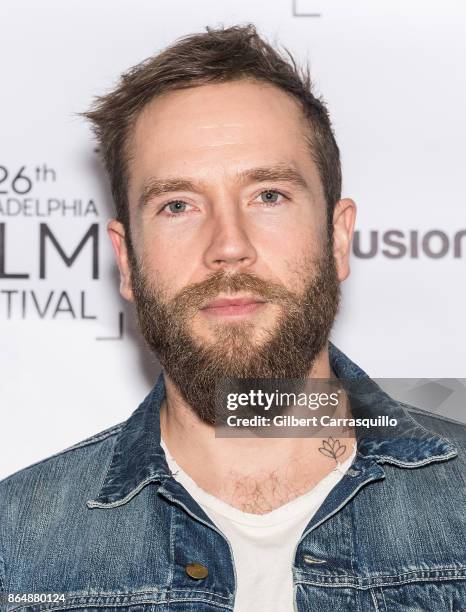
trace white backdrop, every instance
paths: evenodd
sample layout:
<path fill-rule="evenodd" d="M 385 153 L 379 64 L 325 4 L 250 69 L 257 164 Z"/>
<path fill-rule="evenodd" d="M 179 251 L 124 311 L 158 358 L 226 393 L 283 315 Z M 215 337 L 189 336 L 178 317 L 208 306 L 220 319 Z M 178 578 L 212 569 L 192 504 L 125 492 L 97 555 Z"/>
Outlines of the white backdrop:
<path fill-rule="evenodd" d="M 155 359 L 147 353 L 133 323 L 132 312 L 118 294 L 118 278 L 105 228 L 113 209 L 88 126 L 76 114 L 88 108 L 94 96 L 111 89 L 120 73 L 182 35 L 216 25 L 252 22 L 271 40 L 283 43 L 300 59 L 309 59 L 317 92 L 327 100 L 342 153 L 345 196 L 353 197 L 358 205 L 357 234 L 351 276 L 343 286 L 343 307 L 332 336 L 335 343 L 374 377 L 465 377 L 466 227 L 464 188 L 466 81 L 464 65 L 466 54 L 466 4 L 460 0 L 378 0 L 272 0 L 196 0 L 78 0 L 2 0 L 0 7 L 1 108 L 0 119 L 0 415 L 1 421 L 0 478 L 128 417 L 152 385 L 159 368 Z M 59 252 L 70 258 L 89 231 L 88 238 L 69 267 Z"/>

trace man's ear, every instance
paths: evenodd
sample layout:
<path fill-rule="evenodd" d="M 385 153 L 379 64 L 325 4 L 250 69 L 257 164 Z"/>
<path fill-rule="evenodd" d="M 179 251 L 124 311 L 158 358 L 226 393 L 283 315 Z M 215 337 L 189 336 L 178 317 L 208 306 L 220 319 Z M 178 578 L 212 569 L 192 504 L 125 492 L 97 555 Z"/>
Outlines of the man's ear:
<path fill-rule="evenodd" d="M 340 282 L 344 280 L 349 276 L 350 270 L 349 263 L 353 233 L 356 215 L 356 205 L 354 201 L 348 198 L 345 198 L 338 201 L 335 206 L 333 218 L 333 250 L 338 276 Z"/>
<path fill-rule="evenodd" d="M 134 301 L 134 297 L 131 282 L 131 271 L 128 259 L 128 255 L 123 224 L 115 219 L 111 219 L 107 225 L 107 232 L 112 243 L 113 248 L 120 273 L 120 292 L 123 298 L 129 301 Z"/>

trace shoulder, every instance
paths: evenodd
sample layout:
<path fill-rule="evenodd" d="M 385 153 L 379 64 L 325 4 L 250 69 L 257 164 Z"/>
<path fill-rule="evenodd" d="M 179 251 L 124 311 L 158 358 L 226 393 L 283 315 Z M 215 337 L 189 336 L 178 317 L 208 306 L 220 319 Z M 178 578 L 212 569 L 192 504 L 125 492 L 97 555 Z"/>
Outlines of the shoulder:
<path fill-rule="evenodd" d="M 25 547 L 30 546 L 29 555 L 34 548 L 32 544 L 35 541 L 37 550 L 41 549 L 59 533 L 69 534 L 67 525 L 85 525 L 86 500 L 94 497 L 100 487 L 112 458 L 117 437 L 124 423 L 120 423 L 83 440 L 55 454 L 18 471 L 0 481 L 0 592 L 5 568 L 9 564 L 15 567 L 26 554 Z"/>
<path fill-rule="evenodd" d="M 444 438 L 453 444 L 457 448 L 459 456 L 465 461 L 466 459 L 466 423 L 441 415 L 432 412 L 412 405 L 399 402 L 414 421 L 424 428 Z"/>
<path fill-rule="evenodd" d="M 101 431 L 66 448 L 61 451 L 32 464 L 0 480 L 0 502 L 9 498 L 17 492 L 24 494 L 26 486 L 29 491 L 45 490 L 54 483 L 65 482 L 83 483 L 86 479 L 86 475 L 94 481 L 102 470 L 102 466 L 110 461 L 117 436 L 124 424 L 123 422 Z"/>
<path fill-rule="evenodd" d="M 420 424 L 439 433 L 443 431 L 447 432 L 447 431 L 464 438 L 466 437 L 466 422 L 462 422 L 433 412 L 413 405 L 400 402 L 401 406 Z"/>

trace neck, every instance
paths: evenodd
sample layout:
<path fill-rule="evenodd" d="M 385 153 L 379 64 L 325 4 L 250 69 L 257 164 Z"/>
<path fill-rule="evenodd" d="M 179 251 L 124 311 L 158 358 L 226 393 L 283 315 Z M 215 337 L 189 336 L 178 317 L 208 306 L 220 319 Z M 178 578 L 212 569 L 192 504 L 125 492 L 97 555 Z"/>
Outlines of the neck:
<path fill-rule="evenodd" d="M 178 464 L 201 488 L 229 504 L 246 512 L 261 514 L 272 510 L 307 492 L 336 467 L 338 461 L 318 451 L 327 437 L 325 431 L 321 431 L 322 437 L 270 438 L 225 438 L 215 437 L 214 426 L 204 423 L 184 400 L 170 378 L 164 373 L 166 396 L 160 408 L 161 435 L 168 449 Z M 308 377 L 326 379 L 335 378 L 329 363 L 327 344 L 316 359 Z M 338 447 L 345 447 L 345 451 L 337 459 L 341 464 L 352 454 L 355 439 L 354 432 L 338 438 Z M 349 410 L 345 408 L 345 413 L 338 416 L 349 416 Z"/>

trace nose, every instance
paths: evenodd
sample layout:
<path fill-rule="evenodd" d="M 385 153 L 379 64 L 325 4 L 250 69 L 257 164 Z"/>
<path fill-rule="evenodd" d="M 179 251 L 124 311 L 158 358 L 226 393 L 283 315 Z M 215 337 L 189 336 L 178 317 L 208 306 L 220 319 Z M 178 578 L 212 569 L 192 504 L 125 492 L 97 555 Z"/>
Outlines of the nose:
<path fill-rule="evenodd" d="M 221 269 L 230 272 L 240 271 L 253 265 L 257 259 L 257 254 L 248 234 L 247 220 L 243 212 L 233 205 L 223 206 L 218 208 L 211 221 L 210 236 L 210 242 L 204 254 L 204 262 L 207 267 L 215 272 Z"/>

